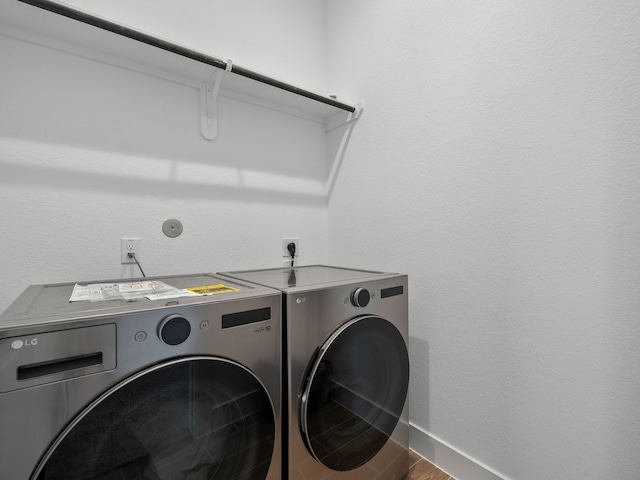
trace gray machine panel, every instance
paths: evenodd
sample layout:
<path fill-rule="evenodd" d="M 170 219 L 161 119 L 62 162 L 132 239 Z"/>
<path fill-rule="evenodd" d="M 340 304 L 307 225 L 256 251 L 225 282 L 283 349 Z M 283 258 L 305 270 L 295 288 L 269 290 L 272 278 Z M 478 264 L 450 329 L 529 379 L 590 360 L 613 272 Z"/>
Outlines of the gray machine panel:
<path fill-rule="evenodd" d="M 208 273 L 190 275 L 129 279 L 106 280 L 29 286 L 0 316 L 0 328 L 52 322 L 59 320 L 70 320 L 147 311 L 173 305 L 190 305 L 215 301 L 224 301 L 263 295 L 274 292 L 258 285 L 253 285 Z M 185 297 L 152 301 L 145 299 L 131 302 L 123 300 L 112 300 L 97 302 L 69 302 L 75 283 L 86 285 L 96 283 L 129 283 L 147 280 L 159 280 L 167 284 L 180 289 L 223 284 L 238 289 L 238 291 L 199 297 Z"/>
<path fill-rule="evenodd" d="M 290 268 L 257 270 L 249 271 L 243 271 L 223 272 L 219 274 L 277 289 L 286 292 L 298 290 L 304 290 L 325 288 L 375 278 L 393 275 L 385 272 L 361 270 L 321 265 L 311 265 Z"/>
<path fill-rule="evenodd" d="M 0 392 L 7 392 L 15 390 L 96 373 L 116 368 L 116 326 L 112 324 L 103 325 L 44 333 L 34 335 L 5 338 L 0 340 L 0 363 L 3 367 L 0 371 Z"/>

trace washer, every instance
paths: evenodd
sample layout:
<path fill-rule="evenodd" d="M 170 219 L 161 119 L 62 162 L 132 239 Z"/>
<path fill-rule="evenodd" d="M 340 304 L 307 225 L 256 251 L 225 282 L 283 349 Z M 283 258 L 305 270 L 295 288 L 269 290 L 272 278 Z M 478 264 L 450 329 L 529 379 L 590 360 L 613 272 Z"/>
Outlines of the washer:
<path fill-rule="evenodd" d="M 209 287 L 209 292 L 226 292 L 203 296 L 127 302 L 123 300 L 69 302 L 74 284 L 38 285 L 29 287 L 0 317 L 0 478 L 31 480 L 83 479 L 226 480 L 281 480 L 281 293 L 275 290 L 209 274 L 193 275 L 139 279 L 140 283 L 158 280 L 178 288 Z"/>
<path fill-rule="evenodd" d="M 408 341 L 408 279 L 406 275 L 314 265 L 295 268 L 226 272 L 220 274 L 283 291 L 284 343 L 287 374 L 284 426 L 283 466 L 286 478 L 293 480 L 399 480 L 407 475 L 409 464 L 408 392 L 409 374 Z"/>

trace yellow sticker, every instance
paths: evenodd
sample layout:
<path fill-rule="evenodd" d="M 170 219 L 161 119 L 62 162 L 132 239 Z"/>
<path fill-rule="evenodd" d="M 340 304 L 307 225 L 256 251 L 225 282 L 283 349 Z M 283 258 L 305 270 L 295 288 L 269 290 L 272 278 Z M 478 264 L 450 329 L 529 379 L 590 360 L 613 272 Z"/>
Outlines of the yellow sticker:
<path fill-rule="evenodd" d="M 209 295 L 214 294 L 235 292 L 239 291 L 239 289 L 221 284 L 206 286 L 187 288 L 186 290 L 190 291 L 199 295 Z"/>

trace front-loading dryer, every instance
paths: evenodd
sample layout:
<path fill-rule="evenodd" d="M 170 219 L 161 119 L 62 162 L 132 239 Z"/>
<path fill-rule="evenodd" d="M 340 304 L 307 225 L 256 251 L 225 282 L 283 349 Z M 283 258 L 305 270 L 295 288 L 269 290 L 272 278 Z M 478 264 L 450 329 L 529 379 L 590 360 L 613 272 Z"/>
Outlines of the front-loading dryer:
<path fill-rule="evenodd" d="M 398 480 L 407 476 L 409 464 L 408 390 L 409 378 L 408 333 L 408 279 L 405 275 L 314 265 L 291 268 L 220 273 L 229 277 L 279 289 L 283 292 L 284 355 L 287 373 L 283 444 L 283 469 L 288 480 Z"/>
<path fill-rule="evenodd" d="M 157 281 L 194 296 L 157 299 L 85 301 L 69 302 L 74 284 L 38 285 L 29 287 L 0 317 L 0 478 L 10 480 L 139 480 L 281 480 L 281 295 L 275 290 L 209 274 L 192 275 L 140 279 L 139 284 L 150 285 Z M 135 281 L 123 288 L 137 288 Z"/>

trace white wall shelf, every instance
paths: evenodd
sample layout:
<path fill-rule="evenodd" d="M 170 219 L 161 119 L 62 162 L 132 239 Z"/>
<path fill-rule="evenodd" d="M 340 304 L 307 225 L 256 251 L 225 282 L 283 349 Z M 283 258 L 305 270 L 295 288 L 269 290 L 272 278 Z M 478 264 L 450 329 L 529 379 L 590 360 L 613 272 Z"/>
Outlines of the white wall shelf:
<path fill-rule="evenodd" d="M 332 124 L 350 121 L 360 116 L 362 108 L 342 102 L 330 96 L 325 96 L 303 89 L 234 64 L 231 60 L 223 60 L 79 10 L 58 2 L 47 0 L 0 0 L 0 20 L 6 25 L 0 26 L 0 33 L 101 61 L 140 71 L 200 88 L 201 94 L 201 130 L 204 137 L 211 140 L 217 136 L 217 95 L 222 92 L 230 96 L 324 123 L 330 129 Z"/>

